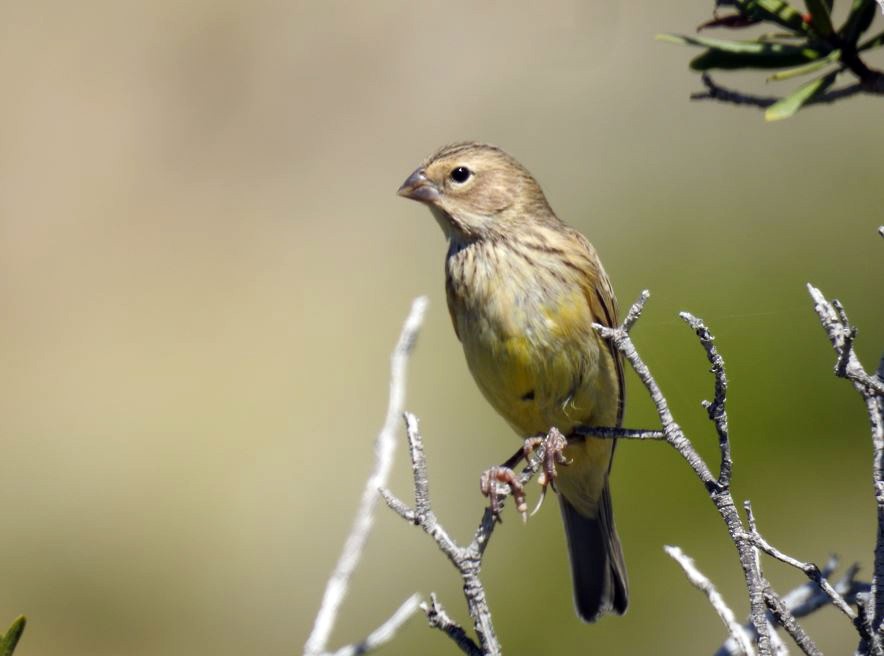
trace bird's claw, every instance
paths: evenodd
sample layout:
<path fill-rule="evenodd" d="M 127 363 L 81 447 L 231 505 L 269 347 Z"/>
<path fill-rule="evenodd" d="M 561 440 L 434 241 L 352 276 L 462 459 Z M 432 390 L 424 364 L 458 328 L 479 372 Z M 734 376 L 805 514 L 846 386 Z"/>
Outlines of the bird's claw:
<path fill-rule="evenodd" d="M 527 507 L 525 491 L 517 475 L 512 468 L 505 466 L 494 466 L 485 471 L 480 478 L 480 488 L 483 495 L 488 497 L 491 512 L 497 520 L 501 522 L 502 498 L 497 489 L 497 484 L 502 483 L 508 485 L 511 491 L 517 510 L 522 517 L 524 522 L 527 518 Z"/>
<path fill-rule="evenodd" d="M 552 428 L 545 436 L 528 438 L 524 441 L 523 450 L 524 456 L 527 461 L 538 446 L 542 445 L 544 449 L 540 472 L 537 481 L 545 489 L 550 484 L 555 492 L 556 490 L 555 482 L 558 475 L 557 470 L 557 465 L 567 465 L 572 462 L 564 456 L 564 451 L 567 446 L 567 439 L 558 429 Z"/>
<path fill-rule="evenodd" d="M 523 459 L 530 464 L 533 453 L 539 446 L 543 446 L 543 455 L 537 480 L 541 487 L 541 494 L 537 504 L 530 514 L 531 517 L 540 510 L 549 487 L 556 491 L 557 465 L 567 466 L 571 461 L 564 456 L 564 450 L 567 446 L 567 439 L 559 430 L 553 428 L 544 436 L 532 437 L 525 440 L 521 449 L 503 465 L 492 467 L 484 472 L 480 479 L 480 488 L 483 495 L 489 498 L 490 509 L 496 519 L 501 521 L 502 499 L 497 487 L 499 483 L 509 486 L 517 508 L 524 521 L 528 518 L 526 498 L 524 487 L 512 467 Z"/>
<path fill-rule="evenodd" d="M 535 449 L 540 445 L 544 446 L 543 458 L 537 480 L 541 488 L 541 494 L 536 507 L 531 513 L 531 517 L 540 510 L 546 495 L 547 488 L 551 486 L 553 490 L 557 492 L 556 483 L 557 475 L 557 465 L 568 465 L 571 461 L 565 457 L 564 450 L 567 446 L 567 439 L 557 428 L 551 428 L 547 435 L 540 437 L 534 437 L 526 439 L 523 446 L 524 455 L 527 461 Z"/>

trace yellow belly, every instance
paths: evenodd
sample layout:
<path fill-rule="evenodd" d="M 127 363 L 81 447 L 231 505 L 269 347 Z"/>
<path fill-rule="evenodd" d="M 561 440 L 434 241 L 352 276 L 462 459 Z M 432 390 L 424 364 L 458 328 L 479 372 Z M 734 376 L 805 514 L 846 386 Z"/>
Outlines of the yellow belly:
<path fill-rule="evenodd" d="M 540 309 L 519 307 L 498 297 L 498 308 L 487 305 L 477 311 L 456 313 L 456 322 L 468 365 L 482 392 L 499 413 L 523 436 L 545 433 L 553 425 L 567 435 L 578 424 L 616 421 L 616 372 L 606 346 L 591 328 L 592 319 L 581 290 L 556 295 L 551 304 Z"/>
<path fill-rule="evenodd" d="M 619 391 L 615 364 L 607 346 L 592 328 L 593 318 L 581 289 L 561 289 L 534 304 L 518 303 L 502 285 L 481 304 L 452 304 L 452 313 L 471 373 L 488 401 L 522 437 L 544 434 L 553 426 L 568 436 L 577 425 L 616 425 Z M 559 490 L 584 514 L 593 515 L 606 480 L 613 449 L 613 441 L 591 439 L 568 446 L 565 455 L 573 464 L 559 469 Z"/>

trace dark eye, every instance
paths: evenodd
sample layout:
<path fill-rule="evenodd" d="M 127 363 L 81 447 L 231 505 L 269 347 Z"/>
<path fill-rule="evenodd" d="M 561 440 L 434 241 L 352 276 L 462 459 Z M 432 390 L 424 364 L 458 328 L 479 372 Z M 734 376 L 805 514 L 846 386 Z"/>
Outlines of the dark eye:
<path fill-rule="evenodd" d="M 453 169 L 450 174 L 450 178 L 457 183 L 464 183 L 471 177 L 472 173 L 467 167 L 460 166 Z"/>

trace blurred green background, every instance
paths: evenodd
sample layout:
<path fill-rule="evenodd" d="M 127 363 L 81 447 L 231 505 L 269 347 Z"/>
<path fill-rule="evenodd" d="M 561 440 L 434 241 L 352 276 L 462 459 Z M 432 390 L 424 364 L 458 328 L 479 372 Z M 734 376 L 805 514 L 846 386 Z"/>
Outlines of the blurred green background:
<path fill-rule="evenodd" d="M 481 514 L 478 473 L 513 452 L 517 439 L 482 399 L 467 371 L 444 305 L 442 234 L 425 209 L 396 197 L 396 188 L 424 156 L 445 142 L 474 138 L 502 145 L 534 171 L 559 215 L 585 233 L 599 249 L 624 307 L 646 286 L 654 294 L 633 336 L 683 424 L 705 455 L 716 461 L 715 437 L 698 402 L 712 393 L 704 353 L 675 313 L 686 308 L 708 321 L 728 362 L 736 499 L 752 498 L 762 530 L 773 543 L 796 556 L 823 561 L 832 550 L 870 570 L 874 534 L 869 434 L 863 405 L 848 384 L 832 377 L 833 356 L 803 288 L 809 280 L 843 301 L 860 331 L 858 353 L 872 369 L 884 342 L 882 211 L 881 100 L 857 98 L 768 126 L 756 110 L 688 101 L 700 80 L 686 69 L 692 51 L 653 41 L 656 31 L 688 32 L 711 14 L 709 0 L 677 3 L 574 2 L 198 2 L 5 3 L 0 11 L 0 303 L 0 423 L 2 515 L 0 625 L 24 611 L 31 620 L 18 653 L 52 655 L 300 654 L 362 488 L 386 403 L 389 352 L 413 296 L 428 293 L 432 306 L 411 365 L 407 407 L 422 418 L 436 510 L 453 534 L 466 539 Z M 513 515 L 494 536 L 483 577 L 506 653 L 711 654 L 725 637 L 718 619 L 661 547 L 680 544 L 743 616 L 747 608 L 737 557 L 713 508 L 684 463 L 665 444 L 623 443 L 613 472 L 613 496 L 633 594 L 628 615 L 585 627 L 573 615 L 563 537 L 554 503 L 524 526 Z M 436 591 L 455 618 L 466 620 L 459 581 L 426 536 L 382 510 L 335 632 L 335 646 L 364 636 L 413 591 Z M 385 653 L 452 654 L 450 643 L 415 618 Z M 806 623 L 824 650 L 844 654 L 855 642 L 847 623 L 829 608 Z M 626 423 L 652 425 L 652 407 L 633 377 Z M 783 593 L 804 579 L 774 562 L 765 566 L 770 578 Z M 404 498 L 410 494 L 410 470 L 400 448 L 391 487 Z M 750 75 L 721 78 L 772 93 Z"/>

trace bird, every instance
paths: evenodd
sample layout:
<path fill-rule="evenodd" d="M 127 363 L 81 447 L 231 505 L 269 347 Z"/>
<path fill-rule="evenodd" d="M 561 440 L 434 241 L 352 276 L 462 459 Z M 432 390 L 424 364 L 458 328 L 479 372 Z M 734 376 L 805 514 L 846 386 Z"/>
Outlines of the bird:
<path fill-rule="evenodd" d="M 428 206 L 447 239 L 445 287 L 449 313 L 472 376 L 488 402 L 524 440 L 557 430 L 567 437 L 579 426 L 619 427 L 622 422 L 625 392 L 622 359 L 613 344 L 598 335 L 592 323 L 615 327 L 619 318 L 613 289 L 594 247 L 582 234 L 556 217 L 537 181 L 521 163 L 497 146 L 475 142 L 460 142 L 442 147 L 423 161 L 400 187 L 397 194 Z M 614 522 L 609 480 L 615 440 L 586 438 L 568 440 L 555 479 L 570 561 L 575 609 L 581 620 L 592 623 L 606 613 L 624 614 L 628 605 L 628 582 L 622 547 Z"/>

